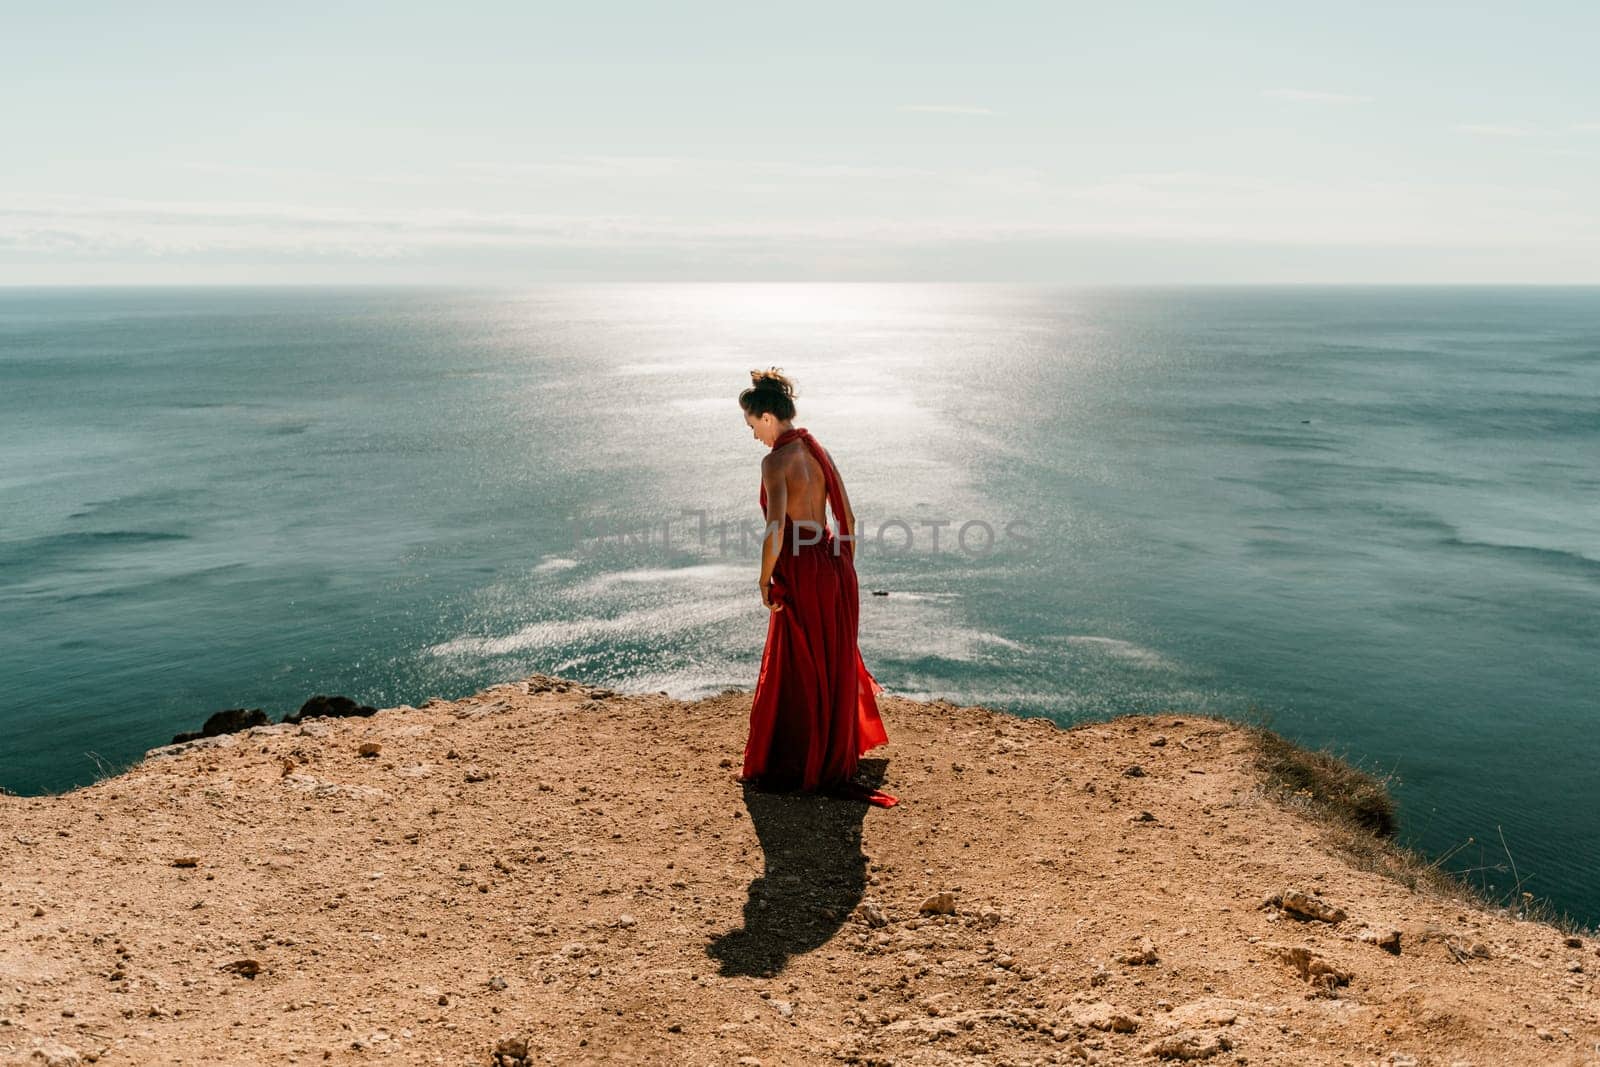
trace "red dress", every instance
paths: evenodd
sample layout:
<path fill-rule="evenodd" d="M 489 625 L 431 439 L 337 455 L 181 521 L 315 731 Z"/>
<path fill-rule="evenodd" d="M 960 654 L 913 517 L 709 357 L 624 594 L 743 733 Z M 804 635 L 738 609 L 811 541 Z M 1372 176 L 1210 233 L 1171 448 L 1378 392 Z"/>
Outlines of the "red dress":
<path fill-rule="evenodd" d="M 888 740 L 874 697 L 883 689 L 866 668 L 858 650 L 859 596 L 851 543 L 840 541 L 828 527 L 819 534 L 785 518 L 782 545 L 774 569 L 770 597 L 784 607 L 769 614 L 769 625 L 754 696 L 741 780 L 841 793 L 885 807 L 898 803 L 895 797 L 852 781 L 860 754 Z M 799 438 L 822 467 L 829 506 L 839 522 L 841 496 L 837 473 L 808 430 L 796 427 L 778 436 L 773 449 Z M 761 491 L 762 515 L 767 511 L 764 485 Z"/>

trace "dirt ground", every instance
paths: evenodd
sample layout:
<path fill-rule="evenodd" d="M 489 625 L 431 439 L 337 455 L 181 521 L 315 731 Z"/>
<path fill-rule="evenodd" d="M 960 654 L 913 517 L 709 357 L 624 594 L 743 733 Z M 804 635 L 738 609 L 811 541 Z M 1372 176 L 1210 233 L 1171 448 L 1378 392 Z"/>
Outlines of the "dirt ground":
<path fill-rule="evenodd" d="M 1029 1064 L 1600 1064 L 1595 943 L 1397 883 L 1341 858 L 1329 826 L 1263 792 L 1246 728 L 1187 714 L 1121 718 L 1066 729 L 970 707 L 883 698 L 889 738 L 862 766 L 902 803 L 887 810 L 844 800 L 747 792 L 736 780 L 750 703 L 744 692 L 684 704 L 659 695 L 617 695 L 538 676 L 458 701 L 266 728 L 180 746 L 118 776 L 56 798 L 0 797 L 0 1064 L 211 1064 Z"/>

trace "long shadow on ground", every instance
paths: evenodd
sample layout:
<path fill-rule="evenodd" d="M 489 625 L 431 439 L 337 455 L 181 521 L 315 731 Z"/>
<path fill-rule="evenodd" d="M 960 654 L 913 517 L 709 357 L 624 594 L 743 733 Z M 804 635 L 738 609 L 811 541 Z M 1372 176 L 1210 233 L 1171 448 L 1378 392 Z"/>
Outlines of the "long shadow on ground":
<path fill-rule="evenodd" d="M 765 858 L 764 872 L 749 884 L 743 926 L 718 935 L 707 945 L 707 954 L 720 961 L 720 975 L 772 977 L 781 971 L 792 956 L 811 951 L 830 940 L 862 899 L 866 883 L 866 856 L 861 852 L 862 824 L 869 805 L 860 801 L 816 795 L 765 792 L 747 785 L 743 796 Z M 860 760 L 857 780 L 878 787 L 883 781 L 887 760 Z"/>

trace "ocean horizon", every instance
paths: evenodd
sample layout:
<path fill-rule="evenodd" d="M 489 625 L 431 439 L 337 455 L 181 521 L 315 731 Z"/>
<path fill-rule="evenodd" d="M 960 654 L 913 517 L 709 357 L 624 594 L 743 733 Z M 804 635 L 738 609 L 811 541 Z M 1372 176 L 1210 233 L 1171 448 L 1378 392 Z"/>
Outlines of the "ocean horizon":
<path fill-rule="evenodd" d="M 779 365 L 799 381 L 799 417 L 836 457 L 860 520 L 861 654 L 889 691 L 1077 722 L 1137 711 L 1267 716 L 1278 733 L 1394 779 L 1401 838 L 1497 894 L 1530 891 L 1585 923 L 1600 921 L 1600 729 L 1600 288 L 1535 286 L 1209 286 L 1069 288 L 1031 285 L 613 283 L 508 288 L 0 288 L 0 671 L 11 698 L 0 711 L 0 786 L 27 795 L 69 790 L 126 765 L 223 707 L 261 707 L 277 720 L 317 692 L 384 706 L 457 696 L 538 671 L 688 698 L 752 685 L 767 618 L 755 592 L 760 455 L 734 399 L 752 367 Z"/>

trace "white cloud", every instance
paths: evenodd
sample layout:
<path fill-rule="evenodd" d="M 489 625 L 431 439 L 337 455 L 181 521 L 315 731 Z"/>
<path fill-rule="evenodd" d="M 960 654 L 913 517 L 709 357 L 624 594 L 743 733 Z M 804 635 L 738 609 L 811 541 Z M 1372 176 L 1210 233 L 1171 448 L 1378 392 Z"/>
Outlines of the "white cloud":
<path fill-rule="evenodd" d="M 470 161 L 453 165 L 469 180 L 494 184 L 520 182 L 533 178 L 618 179 L 622 180 L 676 177 L 701 183 L 764 178 L 900 180 L 907 179 L 927 180 L 940 178 L 941 173 L 927 168 L 702 157 L 685 157 L 569 155 L 550 160 L 516 162 Z"/>
<path fill-rule="evenodd" d="M 1271 98 L 1306 103 L 1350 104 L 1357 103 L 1371 103 L 1374 98 L 1368 96 L 1334 92 L 1288 88 L 1265 89 L 1262 95 Z"/>
<path fill-rule="evenodd" d="M 441 179 L 435 176 L 411 174 L 355 173 L 303 167 L 262 166 L 203 161 L 188 161 L 181 164 L 186 170 L 226 177 L 261 178 L 275 181 L 292 180 L 342 183 L 355 182 L 402 186 L 430 186 L 440 184 Z"/>
<path fill-rule="evenodd" d="M 1463 123 L 1454 127 L 1457 131 L 1479 136 L 1515 138 L 1535 136 L 1537 131 L 1525 127 L 1497 124 Z"/>
<path fill-rule="evenodd" d="M 947 104 L 914 104 L 898 106 L 897 110 L 905 112 L 938 113 L 942 114 L 981 115 L 993 116 L 1000 113 L 989 108 L 975 105 Z"/>
<path fill-rule="evenodd" d="M 774 215 L 765 201 L 730 208 L 725 200 L 687 214 L 673 197 L 630 196 L 627 210 L 519 211 L 516 203 L 464 208 L 448 201 L 425 205 L 316 204 L 292 201 L 166 200 L 55 195 L 11 198 L 0 206 L 0 251 L 14 263 L 183 262 L 351 263 L 359 260 L 493 262 L 508 256 L 566 256 L 568 261 L 649 256 L 668 262 L 834 262 L 854 265 L 950 245 L 1026 246 L 1051 241 L 1139 241 L 1392 248 L 1514 246 L 1600 249 L 1600 208 L 1587 193 L 1544 182 L 1517 184 L 1303 180 L 1200 171 L 1128 172 L 1081 180 L 1045 171 L 940 172 L 936 180 L 902 180 L 903 195 L 887 200 L 875 184 L 863 196 L 841 195 Z M 874 166 L 798 164 L 798 172 L 883 177 Z M 550 203 L 548 196 L 529 195 L 527 203 Z"/>

